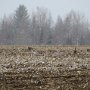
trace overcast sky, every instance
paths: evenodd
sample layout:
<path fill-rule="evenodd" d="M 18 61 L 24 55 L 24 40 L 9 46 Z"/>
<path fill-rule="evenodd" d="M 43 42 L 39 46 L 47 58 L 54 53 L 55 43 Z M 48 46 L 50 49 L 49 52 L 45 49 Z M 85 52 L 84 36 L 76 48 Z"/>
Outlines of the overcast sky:
<path fill-rule="evenodd" d="M 24 4 L 27 8 L 29 12 L 29 13 L 33 11 L 37 6 L 42 7 L 44 7 L 48 9 L 51 13 L 54 19 L 56 19 L 57 15 L 61 15 L 59 16 L 63 17 L 69 12 L 72 10 L 79 12 L 82 14 L 84 14 L 89 20 L 90 22 L 90 0 L 0 0 L 0 17 L 2 17 L 5 13 L 5 15 L 9 15 L 13 13 L 20 4 Z"/>

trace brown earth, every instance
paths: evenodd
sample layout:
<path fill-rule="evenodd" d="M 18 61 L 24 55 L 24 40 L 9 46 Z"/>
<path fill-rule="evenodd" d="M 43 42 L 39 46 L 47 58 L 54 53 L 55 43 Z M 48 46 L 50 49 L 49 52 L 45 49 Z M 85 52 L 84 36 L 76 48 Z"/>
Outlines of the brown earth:
<path fill-rule="evenodd" d="M 46 45 L 38 46 L 39 45 L 33 46 L 15 46 L 11 45 L 13 46 L 0 46 L 0 90 L 90 90 L 90 47 L 88 46 L 53 46 L 55 45 L 49 46 L 44 46 Z"/>

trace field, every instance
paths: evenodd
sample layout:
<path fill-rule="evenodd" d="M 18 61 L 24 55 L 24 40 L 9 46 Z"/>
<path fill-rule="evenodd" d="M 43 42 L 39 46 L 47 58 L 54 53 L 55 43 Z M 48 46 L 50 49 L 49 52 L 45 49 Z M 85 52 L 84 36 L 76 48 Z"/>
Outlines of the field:
<path fill-rule="evenodd" d="M 55 45 L 45 45 L 37 46 L 39 45 L 23 46 L 8 46 L 2 45 L 4 46 L 0 46 L 0 90 L 90 90 L 90 46 L 65 46 Z"/>

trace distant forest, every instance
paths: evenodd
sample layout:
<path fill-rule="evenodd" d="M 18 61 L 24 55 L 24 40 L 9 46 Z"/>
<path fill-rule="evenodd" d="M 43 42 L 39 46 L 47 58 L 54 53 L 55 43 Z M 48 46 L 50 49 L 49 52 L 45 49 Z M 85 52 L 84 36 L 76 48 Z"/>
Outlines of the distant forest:
<path fill-rule="evenodd" d="M 69 12 L 63 19 L 59 16 L 58 15 L 56 20 L 57 21 L 53 20 L 51 13 L 45 8 L 41 8 L 37 7 L 35 11 L 34 11 L 29 14 L 27 8 L 23 5 L 19 5 L 19 6 L 16 10 L 13 15 L 5 16 L 0 20 L 0 45 L 30 45 L 28 44 L 33 45 L 67 45 L 89 45 L 90 43 L 90 24 L 87 19 L 86 19 L 84 15 L 81 15 L 81 14 L 74 11 Z"/>

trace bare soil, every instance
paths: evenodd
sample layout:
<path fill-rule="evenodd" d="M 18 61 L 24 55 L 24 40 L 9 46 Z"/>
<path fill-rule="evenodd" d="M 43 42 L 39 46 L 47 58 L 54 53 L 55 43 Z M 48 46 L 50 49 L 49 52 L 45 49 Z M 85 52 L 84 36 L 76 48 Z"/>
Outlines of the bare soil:
<path fill-rule="evenodd" d="M 4 46 L 0 46 L 0 90 L 90 90 L 90 46 L 63 46 L 55 45 L 44 45 L 38 46 L 39 45 L 23 46 L 16 45 L 18 46 L 11 45 L 13 46 L 8 46 L 2 45 Z"/>

